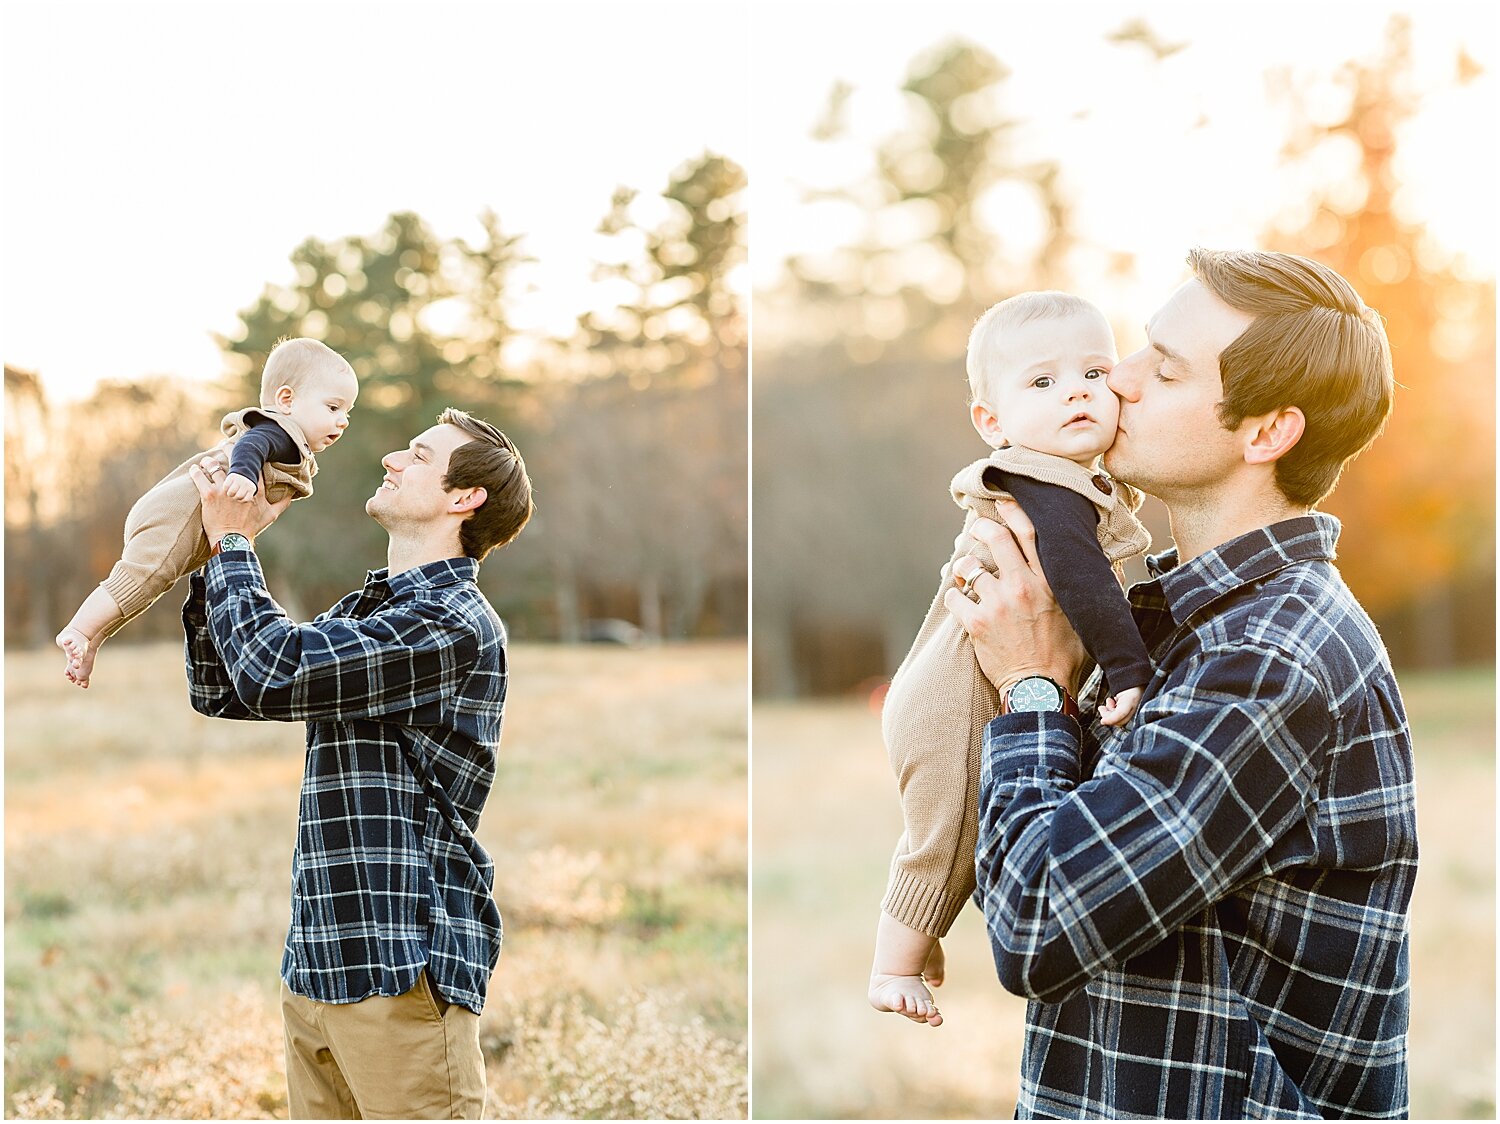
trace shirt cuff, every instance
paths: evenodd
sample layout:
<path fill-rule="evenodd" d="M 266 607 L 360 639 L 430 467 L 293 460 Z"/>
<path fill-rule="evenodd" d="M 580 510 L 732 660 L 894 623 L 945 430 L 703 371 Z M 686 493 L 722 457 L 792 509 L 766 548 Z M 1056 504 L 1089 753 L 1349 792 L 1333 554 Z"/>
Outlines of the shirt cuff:
<path fill-rule="evenodd" d="M 1060 779 L 1075 785 L 1081 778 L 1080 748 L 1081 732 L 1078 722 L 1070 716 L 1055 712 L 1025 712 L 999 715 L 990 722 L 984 733 L 983 780 L 989 783 L 1003 783 L 1026 779 Z"/>
<path fill-rule="evenodd" d="M 203 572 L 207 592 L 212 595 L 222 593 L 232 586 L 248 583 L 260 585 L 265 582 L 254 550 L 230 550 L 211 557 Z"/>

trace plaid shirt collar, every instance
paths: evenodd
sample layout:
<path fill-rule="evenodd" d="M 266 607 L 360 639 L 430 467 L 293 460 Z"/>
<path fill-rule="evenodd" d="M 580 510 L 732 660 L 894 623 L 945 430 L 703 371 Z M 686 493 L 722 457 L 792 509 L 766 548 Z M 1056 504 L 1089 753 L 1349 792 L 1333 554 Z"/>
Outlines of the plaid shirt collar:
<path fill-rule="evenodd" d="M 1154 580 L 1132 589 L 1132 601 L 1161 601 L 1156 607 L 1168 611 L 1174 624 L 1180 627 L 1195 614 L 1230 592 L 1261 580 L 1297 562 L 1334 560 L 1341 526 L 1336 517 L 1320 512 L 1313 512 L 1245 533 L 1180 565 L 1175 547 L 1147 558 L 1146 565 Z"/>
<path fill-rule="evenodd" d="M 438 560 L 408 569 L 390 577 L 388 567 L 367 572 L 365 587 L 367 591 L 376 586 L 384 586 L 394 597 L 417 589 L 442 587 L 466 581 L 476 582 L 480 561 L 466 556 Z"/>

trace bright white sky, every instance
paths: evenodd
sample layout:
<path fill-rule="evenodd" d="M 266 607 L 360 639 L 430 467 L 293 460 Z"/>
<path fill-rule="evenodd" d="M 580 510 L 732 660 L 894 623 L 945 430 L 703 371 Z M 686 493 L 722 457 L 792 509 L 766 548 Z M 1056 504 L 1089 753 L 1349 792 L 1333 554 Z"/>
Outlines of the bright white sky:
<path fill-rule="evenodd" d="M 521 324 L 564 332 L 594 296 L 588 274 L 599 247 L 594 232 L 618 183 L 655 194 L 678 164 L 709 149 L 746 163 L 748 97 L 743 5 L 733 0 L 666 3 L 114 3 L 8 2 L 0 9 L 0 110 L 3 114 L 3 349 L 5 362 L 40 372 L 56 397 L 85 396 L 96 380 L 159 373 L 212 378 L 224 368 L 210 332 L 237 333 L 236 312 L 254 302 L 266 283 L 293 280 L 288 255 L 304 239 L 374 234 L 392 211 L 413 209 L 443 237 L 483 238 L 477 216 L 489 206 L 540 262 L 531 275 L 539 290 L 516 311 Z"/>
<path fill-rule="evenodd" d="M 800 201 L 801 186 L 845 184 L 867 167 L 874 143 L 906 119 L 897 91 L 913 53 L 957 33 L 980 42 L 1013 69 L 1008 103 L 1027 124 L 1017 141 L 1031 155 L 1060 159 L 1085 240 L 1139 257 L 1137 282 L 1088 294 L 1127 322 L 1142 321 L 1181 276 L 1187 246 L 1252 244 L 1269 214 L 1298 193 L 1276 164 L 1286 120 L 1267 98 L 1264 72 L 1280 64 L 1315 73 L 1377 51 L 1392 3 L 1014 5 L 683 0 L 677 3 L 117 3 L 9 2 L 1 8 L 0 105 L 4 147 L 1 338 L 5 361 L 41 372 L 56 397 L 83 396 L 99 377 L 216 376 L 223 364 L 210 332 L 230 333 L 266 282 L 290 282 L 289 252 L 304 239 L 374 233 L 393 210 L 416 210 L 444 237 L 479 238 L 478 213 L 490 206 L 538 259 L 535 291 L 516 311 L 521 324 L 561 332 L 599 296 L 588 275 L 600 248 L 593 232 L 617 183 L 655 193 L 678 163 L 711 147 L 750 168 L 753 281 L 769 285 L 787 254 L 829 245 L 857 233 Z M 1412 205 L 1447 244 L 1463 246 L 1481 273 L 1495 266 L 1495 27 L 1489 4 L 1414 4 L 1418 86 L 1431 90 L 1447 81 L 1460 43 L 1487 71 L 1466 89 L 1430 95 L 1428 115 L 1404 142 Z M 853 83 L 852 141 L 818 146 L 806 136 L 836 78 Z M 1155 67 L 1141 47 L 1108 45 L 1102 37 L 1138 13 L 1166 40 L 1193 44 Z M 1023 242 L 1030 223 L 998 200 L 997 220 Z"/>
<path fill-rule="evenodd" d="M 1137 255 L 1138 279 L 1122 286 L 1080 279 L 1088 295 L 1125 323 L 1141 324 L 1183 277 L 1188 247 L 1254 245 L 1270 216 L 1311 192 L 1278 165 L 1288 119 L 1285 104 L 1270 99 L 1265 74 L 1276 67 L 1329 76 L 1346 60 L 1378 58 L 1390 13 L 1412 12 L 1416 88 L 1428 92 L 1424 115 L 1401 140 L 1402 173 L 1410 190 L 1403 202 L 1447 245 L 1465 250 L 1473 272 L 1493 276 L 1495 266 L 1496 102 L 1493 4 L 1301 2 L 1297 3 L 975 4 L 760 4 L 754 8 L 752 50 L 757 81 L 752 123 L 753 283 L 771 286 L 788 254 L 826 249 L 860 236 L 860 219 L 844 207 L 803 203 L 803 188 L 846 185 L 871 167 L 874 146 L 909 120 L 899 90 L 914 54 L 957 35 L 979 43 L 1012 70 L 1003 105 L 1025 123 L 1016 133 L 1017 148 L 1028 158 L 1058 160 L 1082 238 L 1101 249 Z M 838 78 L 853 85 L 849 142 L 817 143 L 808 136 Z M 1104 36 L 1141 16 L 1163 41 L 1191 45 L 1157 65 L 1140 45 L 1110 45 Z M 1023 198 L 1000 196 L 991 223 L 1011 241 L 1037 238 L 1038 228 Z M 1450 88 L 1460 44 L 1487 72 L 1458 91 Z"/>

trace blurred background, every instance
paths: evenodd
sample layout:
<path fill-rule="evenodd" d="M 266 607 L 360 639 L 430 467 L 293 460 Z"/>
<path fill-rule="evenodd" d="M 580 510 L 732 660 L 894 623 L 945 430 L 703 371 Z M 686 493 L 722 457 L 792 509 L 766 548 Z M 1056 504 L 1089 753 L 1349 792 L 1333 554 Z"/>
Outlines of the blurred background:
<path fill-rule="evenodd" d="M 964 352 L 968 328 L 987 305 L 1026 288 L 1068 288 L 1096 301 L 1112 319 L 1121 356 L 1143 345 L 1143 324 L 1185 278 L 1188 248 L 1255 246 L 1309 255 L 1339 270 L 1386 319 L 1400 385 L 1386 434 L 1351 466 L 1325 508 L 1343 520 L 1339 566 L 1387 641 L 1414 719 L 1423 859 L 1413 910 L 1412 1115 L 1490 1118 L 1494 1111 L 1495 213 L 1494 16 L 1473 4 L 1146 5 L 1006 9 L 947 5 L 862 8 L 856 35 L 844 8 L 760 9 L 754 21 L 756 84 L 754 295 L 754 1098 L 757 1117 L 1004 1117 L 1013 1111 L 1024 1005 L 998 987 L 977 913 L 966 912 L 950 936 L 944 1027 L 928 1029 L 870 1011 L 865 996 L 873 929 L 901 816 L 879 733 L 879 698 L 920 624 L 961 519 L 946 493 L 953 472 L 986 452 L 967 421 Z M 1158 551 L 1171 543 L 1161 507 L 1146 511 Z"/>
<path fill-rule="evenodd" d="M 222 414 L 257 402 L 261 366 L 278 337 L 312 335 L 346 356 L 362 387 L 346 436 L 322 457 L 315 491 L 258 543 L 272 592 L 294 618 L 308 620 L 385 563 L 385 535 L 362 510 L 383 475 L 380 462 L 454 404 L 498 425 L 517 441 L 535 484 L 537 512 L 522 538 L 486 562 L 479 583 L 511 630 L 513 683 L 497 781 L 480 836 L 496 860 L 507 946 L 481 1029 L 490 1060 L 492 1115 L 741 1116 L 746 1110 L 747 331 L 746 72 L 740 4 L 255 5 L 10 3 L 4 7 L 4 218 L 6 785 L 6 1101 L 7 1115 L 284 1116 L 276 991 L 301 762 L 302 728 L 208 722 L 187 708 L 176 590 L 103 648 L 89 692 L 68 688 L 52 638 L 118 556 L 124 515 L 136 498 L 188 454 L 216 441 Z"/>

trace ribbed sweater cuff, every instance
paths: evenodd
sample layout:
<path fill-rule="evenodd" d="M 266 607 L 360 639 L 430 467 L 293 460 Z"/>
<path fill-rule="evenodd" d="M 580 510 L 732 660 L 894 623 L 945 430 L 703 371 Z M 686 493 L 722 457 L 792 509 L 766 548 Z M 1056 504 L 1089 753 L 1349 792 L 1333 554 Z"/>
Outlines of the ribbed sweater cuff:
<path fill-rule="evenodd" d="M 142 611 L 153 602 L 156 596 L 142 588 L 127 568 L 118 562 L 101 585 L 120 609 L 119 624 Z M 116 621 L 102 631 L 105 636 L 111 634 L 117 626 Z"/>
<path fill-rule="evenodd" d="M 892 874 L 891 881 L 881 907 L 885 913 L 905 925 L 939 939 L 945 936 L 968 900 L 967 896 L 956 896 L 942 888 L 920 881 L 907 872 L 897 871 Z"/>

